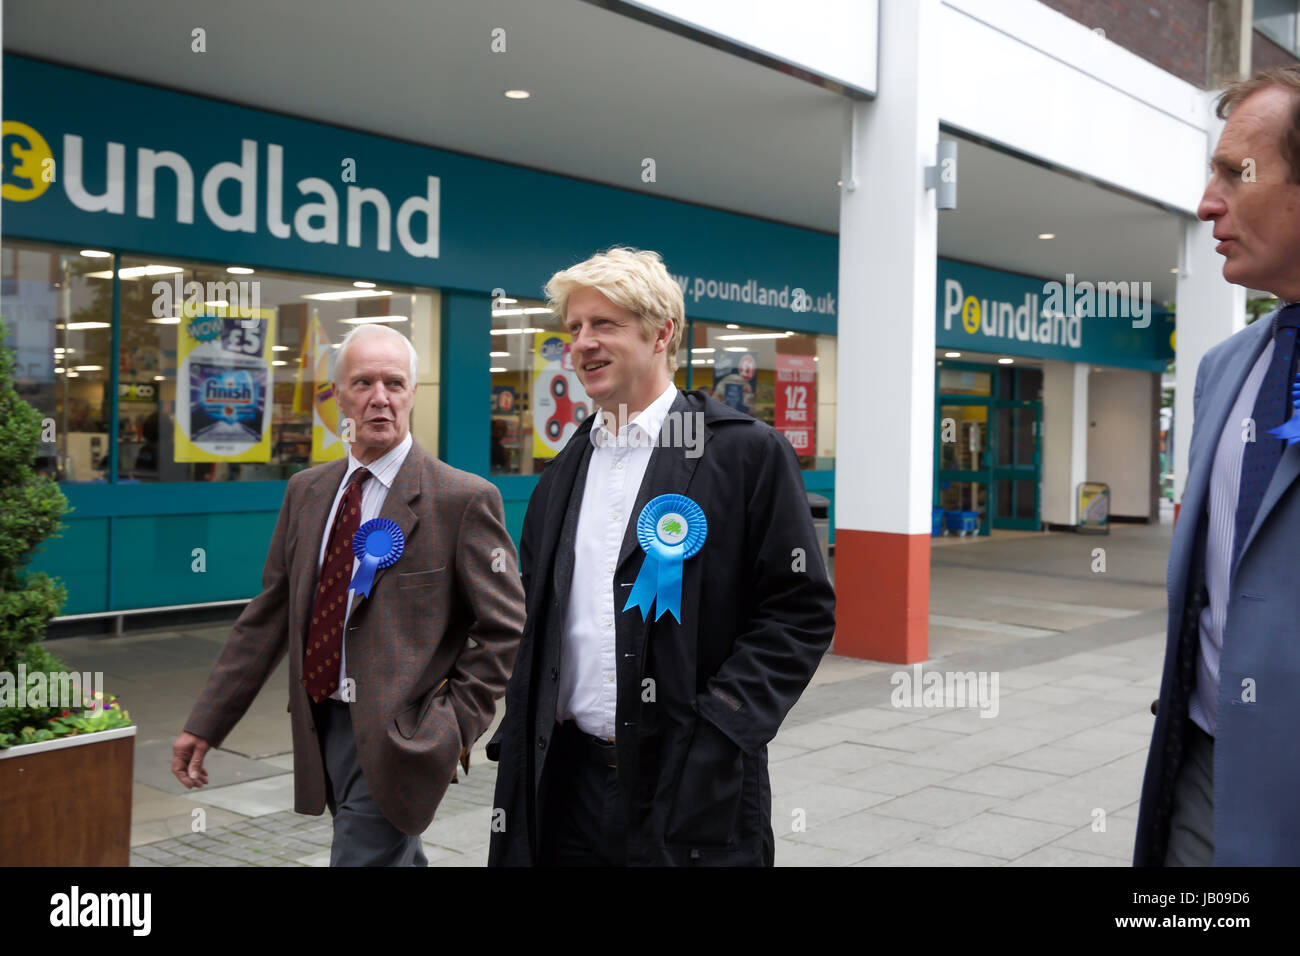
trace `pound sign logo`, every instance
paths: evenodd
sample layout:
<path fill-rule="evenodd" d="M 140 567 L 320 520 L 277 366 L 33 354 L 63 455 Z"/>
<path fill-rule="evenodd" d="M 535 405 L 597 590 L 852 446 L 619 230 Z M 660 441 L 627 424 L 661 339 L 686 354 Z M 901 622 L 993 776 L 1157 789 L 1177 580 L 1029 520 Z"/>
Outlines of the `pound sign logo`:
<path fill-rule="evenodd" d="M 38 132 L 25 124 L 15 121 L 5 121 L 0 128 L 0 196 L 11 201 L 27 201 L 37 198 L 45 192 L 53 178 L 42 173 L 53 166 L 52 153 L 48 144 Z"/>

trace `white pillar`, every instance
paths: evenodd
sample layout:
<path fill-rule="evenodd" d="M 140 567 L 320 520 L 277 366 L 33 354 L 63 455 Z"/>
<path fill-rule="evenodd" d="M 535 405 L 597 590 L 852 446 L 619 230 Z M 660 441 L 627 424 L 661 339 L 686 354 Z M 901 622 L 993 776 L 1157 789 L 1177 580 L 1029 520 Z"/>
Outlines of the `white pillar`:
<path fill-rule="evenodd" d="M 1079 484 L 1087 480 L 1089 381 L 1090 366 L 1085 363 L 1048 360 L 1043 362 L 1043 412 L 1041 520 L 1046 523 L 1069 526 L 1077 525 L 1077 489 Z"/>
<path fill-rule="evenodd" d="M 1190 219 L 1185 222 L 1176 293 L 1176 359 L 1173 462 L 1175 502 L 1181 503 L 1187 475 L 1187 464 L 1193 420 L 1193 401 L 1197 367 L 1205 353 L 1213 346 L 1245 326 L 1246 289 L 1225 281 L 1222 275 L 1223 257 L 1214 251 L 1213 224 Z M 1215 148 L 1224 121 L 1213 118 L 1208 139 L 1210 155 Z M 1213 117 L 1213 101 L 1217 93 L 1206 93 L 1206 109 Z"/>
<path fill-rule="evenodd" d="M 872 102 L 852 104 L 844 154 L 840 217 L 838 362 L 847 394 L 837 403 L 836 458 L 836 515 L 837 653 L 904 663 L 928 657 L 929 539 L 933 459 L 933 415 L 937 217 L 934 194 L 925 187 L 925 167 L 935 165 L 938 138 L 937 39 L 939 0 L 880 0 L 880 96 Z"/>

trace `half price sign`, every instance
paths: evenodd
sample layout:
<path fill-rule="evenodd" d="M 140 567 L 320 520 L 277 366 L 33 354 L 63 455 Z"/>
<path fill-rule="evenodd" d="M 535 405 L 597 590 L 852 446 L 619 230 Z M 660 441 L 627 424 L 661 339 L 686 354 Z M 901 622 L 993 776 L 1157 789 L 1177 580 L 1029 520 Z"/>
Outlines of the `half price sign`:
<path fill-rule="evenodd" d="M 813 455 L 815 450 L 816 366 L 813 356 L 776 354 L 775 359 L 775 426 L 789 441 L 798 455 L 805 456 Z"/>

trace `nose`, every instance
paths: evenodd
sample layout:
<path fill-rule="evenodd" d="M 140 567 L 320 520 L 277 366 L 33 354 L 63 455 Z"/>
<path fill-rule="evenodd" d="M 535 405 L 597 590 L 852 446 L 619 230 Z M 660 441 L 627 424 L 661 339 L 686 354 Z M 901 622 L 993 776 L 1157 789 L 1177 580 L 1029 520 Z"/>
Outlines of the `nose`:
<path fill-rule="evenodd" d="M 383 382 L 377 381 L 372 391 L 370 398 L 370 404 L 384 407 L 389 404 L 389 397 Z"/>
<path fill-rule="evenodd" d="M 1213 221 L 1227 213 L 1227 204 L 1221 192 L 1216 174 L 1207 184 L 1197 209 L 1197 217 L 1204 221 Z"/>
<path fill-rule="evenodd" d="M 591 349 L 595 344 L 591 336 L 586 335 L 587 328 L 585 324 L 579 324 L 577 330 L 572 333 L 571 342 L 571 350 L 576 351 L 586 351 Z"/>

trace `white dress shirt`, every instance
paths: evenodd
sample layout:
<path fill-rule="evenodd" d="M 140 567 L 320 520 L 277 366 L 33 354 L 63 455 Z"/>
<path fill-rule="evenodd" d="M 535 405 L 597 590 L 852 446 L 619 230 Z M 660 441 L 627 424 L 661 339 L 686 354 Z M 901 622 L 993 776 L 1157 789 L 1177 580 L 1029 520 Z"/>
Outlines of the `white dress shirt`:
<path fill-rule="evenodd" d="M 1245 448 L 1243 420 L 1251 418 L 1260 387 L 1273 357 L 1275 345 L 1270 341 L 1257 360 L 1244 382 L 1220 435 L 1211 469 L 1207 507 L 1208 521 L 1205 560 L 1206 584 L 1210 600 L 1199 619 L 1199 650 L 1196 673 L 1197 684 L 1189 702 L 1188 717 L 1211 736 L 1215 735 L 1220 660 L 1229 599 L 1229 589 L 1241 471 Z M 1255 434 L 1255 440 L 1273 440 L 1268 434 Z"/>
<path fill-rule="evenodd" d="M 655 401 L 614 434 L 605 425 L 600 409 L 589 434 L 593 444 L 576 531 L 573 573 L 561 644 L 557 720 L 573 720 L 583 732 L 608 739 L 615 738 L 615 713 L 617 697 L 615 615 L 622 610 L 615 605 L 614 574 L 624 536 L 660 429 L 678 393 L 672 382 Z"/>
<path fill-rule="evenodd" d="M 363 483 L 360 516 L 362 524 L 379 516 L 390 488 L 412 445 L 412 439 L 409 431 L 404 439 L 367 467 L 372 477 Z M 320 573 L 337 510 L 355 470 L 363 466 L 353 455 L 349 444 L 347 454 L 347 468 L 336 494 L 325 525 L 318 555 L 317 579 Z M 330 697 L 336 700 L 342 700 L 341 692 L 347 675 L 346 640 L 346 627 L 353 605 L 354 591 L 349 588 L 343 626 L 344 640 L 340 655 L 340 670 L 338 687 Z M 360 563 L 354 556 L 352 572 L 354 576 Z"/>

